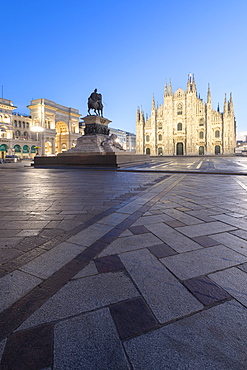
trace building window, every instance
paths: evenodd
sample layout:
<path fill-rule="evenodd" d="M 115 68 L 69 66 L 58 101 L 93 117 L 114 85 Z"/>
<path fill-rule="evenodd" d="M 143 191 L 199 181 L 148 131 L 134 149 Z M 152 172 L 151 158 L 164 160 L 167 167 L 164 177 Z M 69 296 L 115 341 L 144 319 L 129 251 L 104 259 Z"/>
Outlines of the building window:
<path fill-rule="evenodd" d="M 158 155 L 161 156 L 162 156 L 163 152 L 161 147 L 159 147 L 158 150 Z"/>
<path fill-rule="evenodd" d="M 25 128 L 25 122 L 23 122 L 22 125 L 23 128 Z"/>
<path fill-rule="evenodd" d="M 149 155 L 150 155 L 150 148 L 146 148 L 146 154 Z"/>
<path fill-rule="evenodd" d="M 28 130 L 29 127 L 29 123 L 26 123 L 26 127 Z"/>
<path fill-rule="evenodd" d="M 28 139 L 28 132 L 26 130 L 23 135 L 24 140 L 25 139 Z"/>
<path fill-rule="evenodd" d="M 21 137 L 20 136 L 20 131 L 18 129 L 15 133 L 15 138 Z"/>
<path fill-rule="evenodd" d="M 182 123 L 178 123 L 177 125 L 177 129 L 178 131 L 182 131 Z"/>
<path fill-rule="evenodd" d="M 200 132 L 199 133 L 199 138 L 202 139 L 204 138 L 204 132 L 202 131 Z"/>
<path fill-rule="evenodd" d="M 220 131 L 218 130 L 216 131 L 215 132 L 215 138 L 219 138 L 220 136 Z"/>
<path fill-rule="evenodd" d="M 158 140 L 161 141 L 162 141 L 162 135 L 160 133 L 158 136 Z"/>
<path fill-rule="evenodd" d="M 177 115 L 182 115 L 182 105 L 180 102 L 177 106 Z"/>
<path fill-rule="evenodd" d="M 18 121 L 14 120 L 14 127 L 17 127 L 17 122 Z"/>
<path fill-rule="evenodd" d="M 146 142 L 149 142 L 150 140 L 150 136 L 148 135 L 146 135 Z"/>
<path fill-rule="evenodd" d="M 21 121 L 18 122 L 18 127 L 21 128 Z"/>
<path fill-rule="evenodd" d="M 199 121 L 199 126 L 204 126 L 204 119 L 202 117 Z"/>

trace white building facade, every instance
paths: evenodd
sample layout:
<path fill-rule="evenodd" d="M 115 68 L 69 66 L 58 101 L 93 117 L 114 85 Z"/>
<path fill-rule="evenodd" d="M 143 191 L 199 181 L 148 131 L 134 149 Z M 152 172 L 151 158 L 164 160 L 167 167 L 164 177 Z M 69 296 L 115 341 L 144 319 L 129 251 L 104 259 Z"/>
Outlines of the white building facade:
<path fill-rule="evenodd" d="M 136 152 L 139 154 L 162 155 L 233 155 L 236 144 L 236 125 L 233 106 L 232 93 L 228 102 L 225 96 L 223 113 L 221 113 L 218 106 L 217 111 L 213 110 L 211 96 L 210 87 L 208 87 L 207 100 L 206 104 L 197 94 L 196 85 L 193 74 L 188 75 L 187 90 L 179 88 L 173 94 L 171 82 L 169 85 L 165 84 L 163 104 L 157 108 L 153 97 L 152 104 L 151 116 L 145 120 L 143 109 L 137 109 L 136 126 Z"/>

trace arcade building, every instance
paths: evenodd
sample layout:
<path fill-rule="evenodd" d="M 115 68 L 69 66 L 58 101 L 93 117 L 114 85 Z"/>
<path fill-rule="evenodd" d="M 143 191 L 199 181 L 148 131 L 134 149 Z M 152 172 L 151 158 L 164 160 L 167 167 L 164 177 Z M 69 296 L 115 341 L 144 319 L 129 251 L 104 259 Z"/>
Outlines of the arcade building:
<path fill-rule="evenodd" d="M 77 109 L 65 107 L 47 99 L 40 99 L 32 100 L 28 106 L 30 111 L 30 115 L 21 114 L 14 112 L 18 106 L 14 106 L 11 100 L 0 98 L 0 159 L 4 159 L 6 155 L 16 155 L 22 159 L 28 158 L 32 159 L 37 153 L 41 155 L 55 155 L 71 148 L 76 145 L 77 138 L 81 136 L 79 125 L 79 121 L 80 115 Z"/>

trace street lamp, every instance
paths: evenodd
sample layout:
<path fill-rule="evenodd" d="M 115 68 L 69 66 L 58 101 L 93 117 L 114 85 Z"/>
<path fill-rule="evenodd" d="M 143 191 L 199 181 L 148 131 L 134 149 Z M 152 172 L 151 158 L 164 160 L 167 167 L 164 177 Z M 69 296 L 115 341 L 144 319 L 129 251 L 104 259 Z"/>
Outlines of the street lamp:
<path fill-rule="evenodd" d="M 38 150 L 40 147 L 38 146 L 39 142 L 39 132 L 43 132 L 44 130 L 44 128 L 40 126 L 33 126 L 31 129 L 32 132 L 36 132 L 36 136 L 37 134 L 36 138 L 37 144 L 36 148 L 37 150 L 36 155 L 39 155 Z"/>

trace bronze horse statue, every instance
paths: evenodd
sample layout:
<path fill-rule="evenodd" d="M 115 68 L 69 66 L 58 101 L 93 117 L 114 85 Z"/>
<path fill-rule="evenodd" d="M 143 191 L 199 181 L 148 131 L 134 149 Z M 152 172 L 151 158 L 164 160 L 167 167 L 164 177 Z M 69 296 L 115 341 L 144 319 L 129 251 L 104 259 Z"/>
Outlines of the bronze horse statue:
<path fill-rule="evenodd" d="M 88 114 L 91 115 L 90 110 L 93 109 L 95 114 L 99 116 L 103 116 L 103 112 L 102 95 L 98 93 L 96 88 L 93 93 L 92 93 L 88 99 Z"/>

